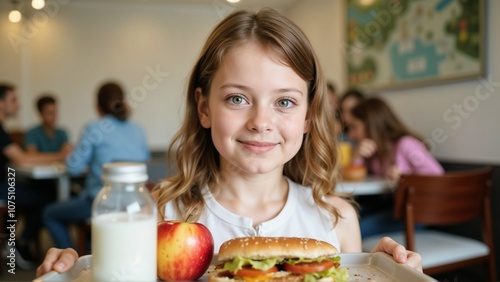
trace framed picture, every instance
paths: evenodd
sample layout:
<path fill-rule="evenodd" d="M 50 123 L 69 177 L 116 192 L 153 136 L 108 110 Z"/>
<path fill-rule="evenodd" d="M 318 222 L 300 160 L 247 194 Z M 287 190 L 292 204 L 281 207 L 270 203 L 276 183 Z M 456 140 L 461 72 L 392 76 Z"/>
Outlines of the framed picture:
<path fill-rule="evenodd" d="M 479 76 L 484 74 L 484 42 L 483 33 L 484 17 L 483 0 L 347 0 L 347 48 L 346 53 L 348 72 L 348 86 L 370 90 L 378 90 L 411 87 Z"/>

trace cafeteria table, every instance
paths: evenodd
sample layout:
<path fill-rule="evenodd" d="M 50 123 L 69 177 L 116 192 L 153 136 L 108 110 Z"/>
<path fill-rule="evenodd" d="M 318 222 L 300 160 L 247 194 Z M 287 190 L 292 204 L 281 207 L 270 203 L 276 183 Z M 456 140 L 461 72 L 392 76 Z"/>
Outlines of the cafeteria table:
<path fill-rule="evenodd" d="M 396 182 L 386 178 L 382 178 L 373 176 L 369 176 L 363 180 L 353 181 L 338 181 L 335 191 L 337 193 L 346 193 L 355 195 L 359 196 L 364 195 L 373 195 L 389 193 L 393 192 L 396 185 Z"/>
<path fill-rule="evenodd" d="M 55 162 L 51 163 L 32 165 L 25 165 L 13 166 L 16 172 L 16 175 L 23 177 L 37 180 L 46 179 L 57 179 L 57 195 L 58 201 L 63 201 L 69 199 L 70 195 L 70 177 L 64 164 L 59 162 Z"/>

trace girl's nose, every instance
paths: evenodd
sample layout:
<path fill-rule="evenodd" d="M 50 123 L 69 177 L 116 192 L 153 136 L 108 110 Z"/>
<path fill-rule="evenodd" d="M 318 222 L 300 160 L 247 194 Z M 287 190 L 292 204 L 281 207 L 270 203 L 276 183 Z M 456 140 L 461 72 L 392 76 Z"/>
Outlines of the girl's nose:
<path fill-rule="evenodd" d="M 259 132 L 271 131 L 273 126 L 273 121 L 274 117 L 273 115 L 273 111 L 270 107 L 260 106 L 256 106 L 249 112 L 249 116 L 247 124 L 248 129 L 252 131 Z"/>

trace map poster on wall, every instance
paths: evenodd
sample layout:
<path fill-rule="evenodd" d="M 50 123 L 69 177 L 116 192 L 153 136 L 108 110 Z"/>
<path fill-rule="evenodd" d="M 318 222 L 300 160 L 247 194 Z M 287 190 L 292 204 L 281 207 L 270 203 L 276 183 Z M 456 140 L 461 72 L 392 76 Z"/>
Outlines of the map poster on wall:
<path fill-rule="evenodd" d="M 348 84 L 352 87 L 356 86 L 370 91 L 375 90 L 412 87 L 457 79 L 476 77 L 483 74 L 483 4 L 481 0 L 347 0 L 348 15 L 347 20 L 347 48 Z"/>

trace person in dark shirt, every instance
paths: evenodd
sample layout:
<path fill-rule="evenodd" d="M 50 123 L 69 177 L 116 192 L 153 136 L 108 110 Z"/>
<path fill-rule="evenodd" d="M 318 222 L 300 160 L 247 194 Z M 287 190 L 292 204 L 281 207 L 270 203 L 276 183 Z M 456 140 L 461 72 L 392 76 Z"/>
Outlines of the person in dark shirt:
<path fill-rule="evenodd" d="M 42 225 L 41 212 L 44 207 L 55 199 L 54 193 L 48 193 L 41 187 L 36 187 L 24 184 L 18 177 L 13 177 L 7 173 L 11 165 L 21 166 L 28 164 L 47 163 L 64 160 L 68 152 L 64 151 L 56 153 L 27 153 L 17 144 L 13 142 L 3 126 L 6 119 L 16 114 L 19 109 L 19 104 L 14 86 L 7 84 L 0 84 L 0 148 L 1 152 L 0 157 L 0 204 L 5 204 L 7 199 L 15 204 L 15 210 L 16 220 L 18 214 L 22 213 L 24 220 L 24 228 L 19 236 L 16 237 L 15 243 L 15 247 L 18 252 L 16 255 L 16 263 L 23 268 L 29 268 L 37 265 L 30 262 L 35 259 L 30 250 L 29 245 L 38 237 L 38 232 Z M 5 232 L 8 230 L 3 230 L 0 232 Z"/>

